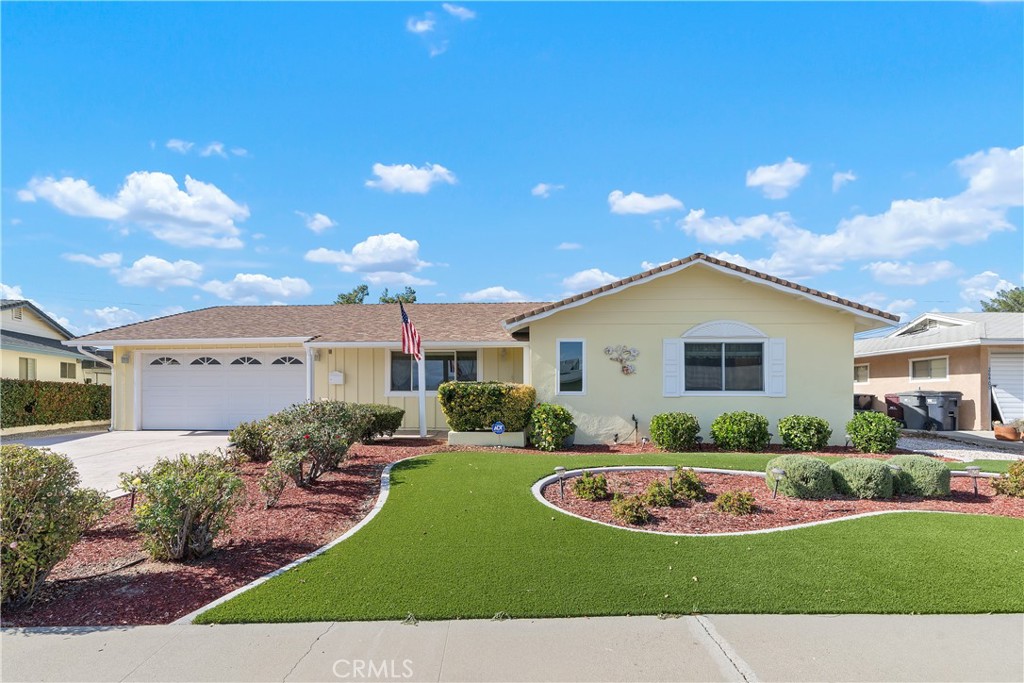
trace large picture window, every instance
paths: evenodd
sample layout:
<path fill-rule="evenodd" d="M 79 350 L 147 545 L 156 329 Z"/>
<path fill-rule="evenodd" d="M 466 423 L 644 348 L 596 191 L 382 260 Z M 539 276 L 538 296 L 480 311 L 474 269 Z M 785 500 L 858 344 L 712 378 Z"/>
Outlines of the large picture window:
<path fill-rule="evenodd" d="M 441 383 L 449 381 L 478 381 L 478 368 L 477 351 L 434 351 L 424 353 L 426 385 L 426 391 L 436 391 Z M 394 392 L 415 392 L 419 390 L 417 360 L 411 355 L 392 351 L 390 358 L 390 382 L 389 391 Z"/>
<path fill-rule="evenodd" d="M 559 340 L 557 364 L 558 370 L 558 394 L 582 394 L 585 390 L 585 375 L 584 344 L 583 340 Z"/>
<path fill-rule="evenodd" d="M 759 342 L 755 343 L 701 342 L 697 343 L 684 343 L 685 391 L 733 391 L 756 392 L 764 391 L 764 344 Z"/>

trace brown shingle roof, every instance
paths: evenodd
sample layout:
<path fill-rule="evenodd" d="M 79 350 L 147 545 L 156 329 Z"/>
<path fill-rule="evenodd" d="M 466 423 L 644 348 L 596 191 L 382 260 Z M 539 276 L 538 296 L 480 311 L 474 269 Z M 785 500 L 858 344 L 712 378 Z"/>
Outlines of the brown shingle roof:
<path fill-rule="evenodd" d="M 699 252 L 683 259 L 678 259 L 649 270 L 567 298 L 557 302 L 547 303 L 511 316 L 504 321 L 507 326 L 512 326 L 524 320 L 624 286 L 659 274 L 698 260 L 723 267 L 779 285 L 787 287 L 807 295 L 816 297 L 895 322 L 900 321 L 898 316 L 789 281 L 709 256 Z"/>
<path fill-rule="evenodd" d="M 183 339 L 200 341 L 206 339 L 298 338 L 322 342 L 400 342 L 400 312 L 397 304 L 351 304 L 345 305 L 272 306 L 222 306 L 181 313 L 85 335 L 77 340 L 92 342 Z M 503 319 L 539 305 L 534 303 L 519 303 L 408 304 L 405 309 L 425 342 L 512 342 L 514 337 L 501 325 Z"/>

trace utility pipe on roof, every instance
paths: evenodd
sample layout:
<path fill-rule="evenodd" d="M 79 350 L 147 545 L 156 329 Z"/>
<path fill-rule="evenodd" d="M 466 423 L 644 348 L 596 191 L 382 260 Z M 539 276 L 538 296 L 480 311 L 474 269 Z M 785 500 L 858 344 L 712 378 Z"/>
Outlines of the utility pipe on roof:
<path fill-rule="evenodd" d="M 113 363 L 97 355 L 85 350 L 81 344 L 76 346 L 79 353 L 95 361 L 102 363 L 111 369 L 111 408 L 110 425 L 107 431 L 114 431 L 115 413 L 117 404 L 114 399 L 116 383 L 113 370 Z"/>

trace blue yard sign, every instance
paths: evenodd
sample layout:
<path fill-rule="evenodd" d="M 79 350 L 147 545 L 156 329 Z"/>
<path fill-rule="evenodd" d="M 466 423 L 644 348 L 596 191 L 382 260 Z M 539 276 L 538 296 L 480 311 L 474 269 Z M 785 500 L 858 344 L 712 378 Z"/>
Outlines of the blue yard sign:
<path fill-rule="evenodd" d="M 496 421 L 492 426 L 492 430 L 494 434 L 500 435 L 505 432 L 505 427 L 504 423 L 500 421 Z"/>

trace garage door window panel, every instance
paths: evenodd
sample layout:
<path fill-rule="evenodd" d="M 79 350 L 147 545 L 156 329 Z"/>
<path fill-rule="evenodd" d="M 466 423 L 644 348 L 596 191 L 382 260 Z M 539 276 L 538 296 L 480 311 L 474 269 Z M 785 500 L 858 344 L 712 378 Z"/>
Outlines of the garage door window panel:
<path fill-rule="evenodd" d="M 249 356 L 243 356 L 238 358 L 237 358 L 231 362 L 231 365 L 239 366 L 242 365 L 261 365 L 261 362 L 257 359 L 253 357 Z"/>

